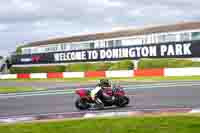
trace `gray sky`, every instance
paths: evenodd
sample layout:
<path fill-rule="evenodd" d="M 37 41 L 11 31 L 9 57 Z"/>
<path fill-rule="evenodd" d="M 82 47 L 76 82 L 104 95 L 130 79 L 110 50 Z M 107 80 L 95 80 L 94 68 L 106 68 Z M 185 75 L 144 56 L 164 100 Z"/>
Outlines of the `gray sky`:
<path fill-rule="evenodd" d="M 121 29 L 131 27 L 131 28 L 154 25 L 161 24 L 168 24 L 186 21 L 200 21 L 200 11 L 199 13 L 200 1 L 198 0 L 136 0 L 68 0 L 0 0 L 0 49 L 1 55 L 5 55 L 10 52 L 15 50 L 17 45 L 33 41 L 44 40 L 50 38 L 68 36 L 88 33 L 101 32 Z"/>

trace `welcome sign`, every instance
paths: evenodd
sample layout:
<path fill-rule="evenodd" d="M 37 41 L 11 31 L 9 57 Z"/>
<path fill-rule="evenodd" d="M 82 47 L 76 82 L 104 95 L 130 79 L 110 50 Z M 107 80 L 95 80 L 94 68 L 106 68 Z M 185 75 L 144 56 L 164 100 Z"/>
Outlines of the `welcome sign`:
<path fill-rule="evenodd" d="M 12 58 L 12 63 L 15 64 L 36 64 L 57 63 L 75 62 L 96 61 L 105 61 L 114 60 L 129 59 L 150 58 L 183 58 L 200 57 L 200 41 L 189 41 L 185 42 L 175 42 L 158 44 L 144 45 L 138 45 L 122 47 L 105 48 L 97 49 L 80 50 L 68 51 L 57 52 L 45 53 L 38 54 L 14 55 Z"/>

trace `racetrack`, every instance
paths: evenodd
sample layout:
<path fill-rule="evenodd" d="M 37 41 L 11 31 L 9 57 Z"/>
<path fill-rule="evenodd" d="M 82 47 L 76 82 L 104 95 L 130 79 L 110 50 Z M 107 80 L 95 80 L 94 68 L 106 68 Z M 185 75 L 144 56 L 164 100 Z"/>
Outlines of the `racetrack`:
<path fill-rule="evenodd" d="M 131 100 L 129 106 L 125 108 L 114 108 L 103 110 L 101 111 L 112 111 L 127 110 L 150 109 L 168 108 L 172 107 L 177 108 L 187 107 L 196 108 L 200 107 L 200 82 L 196 81 L 189 81 L 185 82 L 173 82 L 155 83 L 151 83 L 143 85 L 129 84 L 124 86 Z M 40 92 L 44 94 L 42 96 L 37 94 L 33 95 L 19 96 L 14 93 L 12 97 L 8 97 L 0 95 L 0 117 L 4 117 L 24 115 L 28 115 L 45 114 L 54 113 L 79 112 L 74 106 L 74 102 L 76 98 L 75 94 L 69 93 L 52 93 L 50 94 L 46 92 Z M 58 88 L 61 89 L 61 87 Z"/>

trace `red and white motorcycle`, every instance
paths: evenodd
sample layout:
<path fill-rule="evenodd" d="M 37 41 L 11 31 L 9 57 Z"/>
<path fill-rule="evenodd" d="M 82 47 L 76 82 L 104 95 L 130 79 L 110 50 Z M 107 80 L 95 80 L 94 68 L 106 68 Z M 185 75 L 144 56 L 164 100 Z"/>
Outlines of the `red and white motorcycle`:
<path fill-rule="evenodd" d="M 129 99 L 125 94 L 125 92 L 123 88 L 119 86 L 118 87 L 114 87 L 112 88 L 110 87 L 105 89 L 98 92 L 96 96 L 103 102 L 104 106 L 112 106 L 114 105 L 120 107 L 124 107 L 129 104 Z M 76 99 L 75 104 L 76 108 L 80 110 L 85 110 L 96 107 L 97 109 L 98 107 L 98 106 L 92 99 L 90 95 L 91 91 L 88 89 L 81 88 L 81 89 L 76 90 L 76 93 L 79 97 Z"/>

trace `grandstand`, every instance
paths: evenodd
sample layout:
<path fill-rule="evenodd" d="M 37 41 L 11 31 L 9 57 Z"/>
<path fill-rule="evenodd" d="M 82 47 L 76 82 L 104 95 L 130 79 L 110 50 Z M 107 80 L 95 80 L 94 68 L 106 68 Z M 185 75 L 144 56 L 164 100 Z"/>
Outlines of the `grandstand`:
<path fill-rule="evenodd" d="M 74 36 L 68 37 L 54 38 L 46 40 L 40 41 L 31 42 L 20 46 L 17 50 L 18 52 L 12 56 L 12 62 L 15 66 L 36 64 L 41 65 L 60 64 L 64 64 L 80 62 L 112 61 L 128 59 L 133 60 L 137 60 L 141 58 L 196 58 L 200 56 L 199 52 L 200 48 L 198 44 L 200 39 L 200 22 L 185 22 L 176 24 L 155 26 L 137 29 L 128 29 L 117 31 L 108 32 Z"/>

